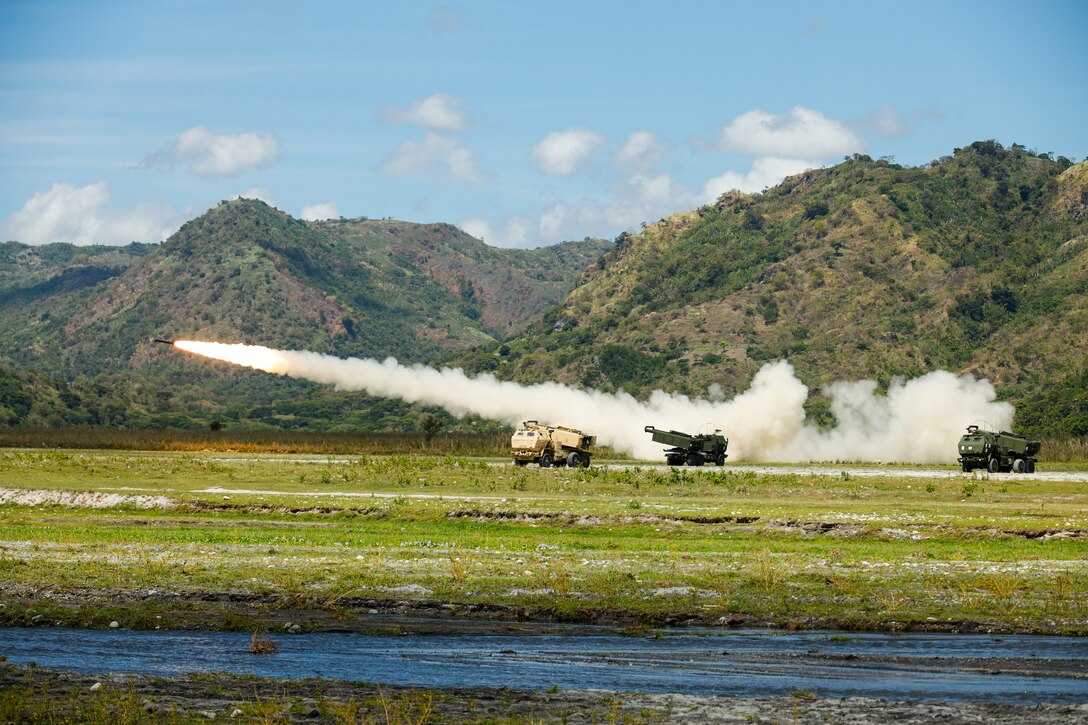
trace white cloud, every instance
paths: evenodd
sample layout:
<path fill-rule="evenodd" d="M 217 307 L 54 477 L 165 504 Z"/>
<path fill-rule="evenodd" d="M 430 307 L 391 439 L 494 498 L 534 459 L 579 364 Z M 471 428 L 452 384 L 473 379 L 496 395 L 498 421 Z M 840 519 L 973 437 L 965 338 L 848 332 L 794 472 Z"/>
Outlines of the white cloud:
<path fill-rule="evenodd" d="M 309 221 L 315 221 L 339 218 L 341 215 L 337 204 L 332 201 L 328 202 L 309 205 L 303 208 L 301 212 L 301 219 Z"/>
<path fill-rule="evenodd" d="M 725 191 L 758 192 L 780 183 L 784 178 L 825 164 L 825 158 L 863 149 L 864 141 L 845 122 L 830 119 L 818 112 L 798 106 L 785 116 L 778 117 L 756 110 L 737 117 L 715 138 L 714 148 L 755 155 L 748 169 L 731 170 L 690 187 L 660 168 L 671 149 L 667 141 L 646 129 L 631 131 L 609 156 L 610 164 L 603 169 L 609 182 L 599 195 L 564 199 L 539 210 L 513 217 L 475 217 L 464 221 L 462 227 L 491 244 L 503 246 L 532 246 L 591 236 L 609 237 L 624 229 L 633 230 L 646 223 L 713 202 Z M 532 148 L 532 159 L 543 173 L 567 177 L 582 168 L 607 143 L 601 135 L 586 128 L 574 128 L 550 134 Z M 885 113 L 880 117 L 891 130 L 894 116 Z"/>
<path fill-rule="evenodd" d="M 590 236 L 609 237 L 624 229 L 637 229 L 642 222 L 655 220 L 681 210 L 692 208 L 700 203 L 699 196 L 667 174 L 647 175 L 637 174 L 616 183 L 607 199 L 583 199 L 552 204 L 535 215 L 515 215 L 497 220 L 475 217 L 464 220 L 460 225 L 465 231 L 493 246 L 510 247 L 531 247 Z"/>
<path fill-rule="evenodd" d="M 582 128 L 572 128 L 565 131 L 551 133 L 532 148 L 531 157 L 541 171 L 546 174 L 558 176 L 569 176 L 583 164 L 604 142 L 604 138 L 599 134 L 591 130 Z"/>
<path fill-rule="evenodd" d="M 492 232 L 491 227 L 488 221 L 479 217 L 472 217 L 464 220 L 458 225 L 463 231 L 471 236 L 484 241 L 489 241 L 492 236 Z"/>
<path fill-rule="evenodd" d="M 586 236 L 610 237 L 620 230 L 635 230 L 644 222 L 651 222 L 679 211 L 689 209 L 699 204 L 698 196 L 668 174 L 646 175 L 636 174 L 615 185 L 608 200 L 583 199 L 575 202 L 554 204 L 543 211 L 537 225 L 538 243 L 553 243 L 563 240 L 580 239 Z"/>
<path fill-rule="evenodd" d="M 492 246 L 525 248 L 535 246 L 537 242 L 533 232 L 535 225 L 532 220 L 524 216 L 514 215 L 505 219 L 499 228 L 494 228 L 488 220 L 477 217 L 465 219 L 459 225 L 461 229 L 470 235 Z"/>
<path fill-rule="evenodd" d="M 381 170 L 389 174 L 399 176 L 420 174 L 434 178 L 472 184 L 479 184 L 483 182 L 483 176 L 476 170 L 472 151 L 450 139 L 430 132 L 423 140 L 406 142 L 396 149 L 381 165 Z"/>
<path fill-rule="evenodd" d="M 722 150 L 738 152 L 764 157 L 789 158 L 824 158 L 849 154 L 863 150 L 865 146 L 864 140 L 848 128 L 843 122 L 828 118 L 818 111 L 798 106 L 793 108 L 787 116 L 776 116 L 761 110 L 753 110 L 739 116 L 723 129 L 717 141 L 717 146 Z"/>
<path fill-rule="evenodd" d="M 122 209 L 112 209 L 105 207 L 111 198 L 105 181 L 79 187 L 67 182 L 55 183 L 48 191 L 37 193 L 26 202 L 22 209 L 9 215 L 0 225 L 0 234 L 5 238 L 31 244 L 66 242 L 79 245 L 100 244 L 126 244 L 133 241 L 158 242 L 166 238 L 180 226 L 180 219 L 167 205 L 144 204 Z"/>
<path fill-rule="evenodd" d="M 897 109 L 891 106 L 884 106 L 870 112 L 858 126 L 884 137 L 896 137 L 905 135 L 910 132 L 910 128 Z"/>
<path fill-rule="evenodd" d="M 590 236 L 611 237 L 621 230 L 636 230 L 643 224 L 712 202 L 727 191 L 757 192 L 780 182 L 786 177 L 820 165 L 809 160 L 768 158 L 756 159 L 747 173 L 729 172 L 705 181 L 701 189 L 690 189 L 667 173 L 651 174 L 636 173 L 619 180 L 604 199 L 583 199 L 553 204 L 542 210 L 534 222 L 524 215 L 496 221 L 479 218 L 466 219 L 461 225 L 467 232 L 496 246 L 530 247 Z"/>
<path fill-rule="evenodd" d="M 587 235 L 596 236 L 604 236 L 618 229 L 634 229 L 648 218 L 644 207 L 636 203 L 617 200 L 607 203 L 597 203 L 586 199 L 572 204 L 556 204 L 545 210 L 539 221 L 539 235 L 547 244 L 572 239 L 580 239 Z"/>
<path fill-rule="evenodd" d="M 471 127 L 471 117 L 464 109 L 465 103 L 463 99 L 448 94 L 438 93 L 412 102 L 406 109 L 388 108 L 381 113 L 381 118 L 390 123 L 419 125 L 435 131 L 454 132 L 463 132 Z"/>
<path fill-rule="evenodd" d="M 626 141 L 616 152 L 614 157 L 617 164 L 624 167 L 639 169 L 647 169 L 651 168 L 660 162 L 667 151 L 667 146 L 653 132 L 642 130 L 631 132 Z"/>
<path fill-rule="evenodd" d="M 220 134 L 201 126 L 185 130 L 163 150 L 145 158 L 142 165 L 146 167 L 170 167 L 183 163 L 193 175 L 214 177 L 233 176 L 246 171 L 267 167 L 278 160 L 281 142 L 274 134 L 249 132 L 237 134 Z"/>
<path fill-rule="evenodd" d="M 228 199 L 232 200 L 237 199 L 252 199 L 261 201 L 276 208 L 277 204 L 270 190 L 263 187 L 252 187 L 243 192 L 230 195 Z"/>
<path fill-rule="evenodd" d="M 649 210 L 661 210 L 661 215 L 674 212 L 693 205 L 695 201 L 690 191 L 685 187 L 681 185 L 669 174 L 659 174 L 654 176 L 642 175 L 634 175 L 627 183 L 630 192 L 624 196 L 632 197 Z M 651 217 L 655 212 L 651 211 Z"/>
<path fill-rule="evenodd" d="M 807 160 L 764 157 L 755 160 L 750 170 L 746 174 L 730 171 L 710 179 L 705 183 L 700 203 L 705 204 L 714 202 L 722 193 L 734 190 L 749 193 L 761 191 L 766 188 L 776 185 L 787 177 L 821 165 Z"/>

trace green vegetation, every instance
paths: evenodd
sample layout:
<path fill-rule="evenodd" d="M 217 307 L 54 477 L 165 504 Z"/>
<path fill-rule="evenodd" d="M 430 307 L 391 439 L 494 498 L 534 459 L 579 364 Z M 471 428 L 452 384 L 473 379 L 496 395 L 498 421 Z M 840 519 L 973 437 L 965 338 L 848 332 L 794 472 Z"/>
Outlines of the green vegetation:
<path fill-rule="evenodd" d="M 96 427 L 76 428 L 0 428 L 0 447 L 138 450 L 145 451 L 218 451 L 282 453 L 380 454 L 392 451 L 432 455 L 507 456 L 511 437 L 506 433 L 436 433 L 428 437 L 426 432 L 412 433 L 386 431 L 362 433 L 268 430 L 251 431 L 171 430 L 138 430 Z"/>
<path fill-rule="evenodd" d="M 493 433 L 508 430 L 504 425 L 474 416 L 456 418 L 440 409 L 389 399 L 337 391 L 327 386 L 291 379 L 280 379 L 253 370 L 226 370 L 227 364 L 210 365 L 205 361 L 191 358 L 185 361 L 207 374 L 208 379 L 166 388 L 143 381 L 130 381 L 121 376 L 100 376 L 91 381 L 82 377 L 70 382 L 61 376 L 0 371 L 0 425 L 11 428 L 115 428 L 114 438 L 124 439 L 124 430 L 134 431 L 134 440 L 146 439 L 156 429 L 223 431 L 228 437 L 242 431 L 268 431 L 304 435 L 306 430 L 343 434 L 380 431 L 415 432 L 426 415 L 434 416 L 445 431 L 459 433 Z M 226 375 L 236 395 L 250 396 L 236 401 L 222 399 L 219 375 Z"/>
<path fill-rule="evenodd" d="M 58 723 L 83 723 L 91 725 L 193 724 L 220 719 L 248 723 L 322 722 L 337 725 L 428 725 L 432 723 L 459 723 L 485 725 L 538 725 L 545 722 L 583 722 L 638 725 L 672 722 L 672 702 L 628 695 L 622 699 L 606 692 L 578 692 L 569 697 L 553 686 L 547 693 L 506 690 L 468 689 L 455 691 L 397 687 L 329 680 L 321 677 L 277 680 L 225 673 L 200 673 L 168 677 L 108 675 L 99 678 L 40 670 L 33 666 L 22 668 L 0 662 L 0 722 L 33 725 L 54 725 Z M 796 712 L 795 702 L 785 698 L 745 707 L 771 717 L 778 711 Z M 700 712 L 704 707 L 688 705 L 688 712 Z"/>
<path fill-rule="evenodd" d="M 207 427 L 216 419 L 233 427 L 412 429 L 422 409 L 323 390 L 321 386 L 245 372 L 192 359 L 150 342 L 155 337 L 214 339 L 310 350 L 344 356 L 395 357 L 406 362 L 428 361 L 441 351 L 496 340 L 525 328 L 572 288 L 581 270 L 594 262 L 609 242 L 588 239 L 539 250 L 492 249 L 451 226 L 357 219 L 307 223 L 290 217 L 256 200 L 227 201 L 187 224 L 163 244 L 76 248 L 69 245 L 28 246 L 12 242 L 0 246 L 0 425 L 109 425 L 129 427 Z"/>
<path fill-rule="evenodd" d="M 861 477 L 831 466 L 823 476 L 761 473 L 741 467 L 700 471 L 656 468 L 541 470 L 454 456 L 359 456 L 332 460 L 294 457 L 9 451 L 1 453 L 0 567 L 6 587 L 0 621 L 30 625 L 37 614 L 72 625 L 103 626 L 113 618 L 128 626 L 216 626 L 249 630 L 274 624 L 277 610 L 304 611 L 303 627 L 364 627 L 363 612 L 372 607 L 425 607 L 448 602 L 456 612 L 483 606 L 507 616 L 626 624 L 713 623 L 730 615 L 786 626 L 882 629 L 902 627 L 1088 633 L 1088 583 L 1083 538 L 1088 528 L 1088 500 L 1081 483 L 963 476 L 956 472 L 926 481 L 912 476 Z M 248 597 L 247 613 L 227 613 L 202 591 Z M 131 595 L 148 589 L 172 593 L 168 600 Z M 113 592 L 109 608 L 97 601 Z"/>
<path fill-rule="evenodd" d="M 29 667 L 22 681 L 5 688 L 0 695 L 0 721 L 25 724 L 84 723 L 90 725 L 133 725 L 167 723 L 178 725 L 207 722 L 215 717 L 241 718 L 243 722 L 266 723 L 291 723 L 297 718 L 319 716 L 322 722 L 362 725 L 422 725 L 433 721 L 436 705 L 449 698 L 443 692 L 427 690 L 418 691 L 398 688 L 392 693 L 385 692 L 380 686 L 362 685 L 353 687 L 349 697 L 312 696 L 306 682 L 283 684 L 223 673 L 214 675 L 220 683 L 214 688 L 214 697 L 201 708 L 178 708 L 178 694 L 157 692 L 162 684 L 145 677 L 127 685 L 111 684 L 92 690 L 88 687 L 77 688 Z M 185 677 L 188 690 L 197 690 L 204 682 L 204 676 L 195 674 Z"/>
<path fill-rule="evenodd" d="M 654 223 L 637 236 L 621 235 L 614 248 L 571 295 L 525 335 L 505 343 L 506 354 L 494 358 L 498 375 L 528 383 L 546 375 L 568 382 L 645 394 L 656 387 L 701 396 L 712 383 L 730 394 L 742 391 L 763 362 L 787 357 L 810 388 L 845 379 L 875 379 L 884 386 L 895 376 L 913 377 L 940 368 L 983 375 L 994 382 L 1000 396 L 1022 408 L 1017 425 L 1033 435 L 1085 435 L 1088 416 L 1084 395 L 1088 353 L 1088 281 L 1083 272 L 1088 253 L 1088 166 L 988 141 L 975 143 L 925 167 L 909 168 L 857 154 L 834 167 L 806 172 L 758 195 L 726 194 L 713 205 Z M 478 352 L 456 358 L 470 367 L 481 359 Z"/>
<path fill-rule="evenodd" d="M 450 226 L 363 219 L 303 223 L 257 201 L 225 201 L 160 245 L 101 247 L 0 245 L 0 425 L 250 429 L 417 430 L 422 416 L 433 415 L 446 431 L 478 431 L 485 421 L 457 421 L 439 411 L 371 398 L 183 356 L 148 341 L 160 335 L 242 341 L 350 356 L 396 356 L 403 361 L 454 365 L 524 383 L 550 380 L 643 396 L 656 388 L 703 397 L 711 385 L 727 396 L 743 391 L 764 362 L 786 357 L 814 393 L 808 404 L 825 427 L 834 423 L 820 388 L 836 380 L 874 379 L 881 385 L 941 368 L 986 377 L 1019 411 L 1016 427 L 1031 436 L 1084 436 L 1088 431 L 1088 276 L 1088 165 L 982 140 L 917 169 L 857 154 L 832 167 L 804 172 L 758 195 L 727 194 L 697 211 L 681 213 L 609 243 L 590 239 L 537 250 L 494 250 Z"/>

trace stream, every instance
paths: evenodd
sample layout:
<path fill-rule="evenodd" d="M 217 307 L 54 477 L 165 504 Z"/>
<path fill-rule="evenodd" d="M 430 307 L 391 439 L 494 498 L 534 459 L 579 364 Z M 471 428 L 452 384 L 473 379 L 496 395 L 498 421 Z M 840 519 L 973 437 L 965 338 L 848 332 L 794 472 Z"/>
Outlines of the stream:
<path fill-rule="evenodd" d="M 1088 703 L 1088 640 L 1075 637 L 803 632 L 756 630 L 659 631 L 649 636 L 621 636 L 590 628 L 568 634 L 437 636 L 370 636 L 348 633 L 268 634 L 279 647 L 275 654 L 255 655 L 249 652 L 251 634 L 202 631 L 152 631 L 39 628 L 0 628 L 0 654 L 11 662 L 97 674 L 132 673 L 163 675 L 221 671 L 275 678 L 321 677 L 354 681 L 437 688 L 484 687 L 587 689 L 756 697 L 808 693 L 820 697 L 873 697 L 897 700 L 959 700 L 1016 703 Z"/>

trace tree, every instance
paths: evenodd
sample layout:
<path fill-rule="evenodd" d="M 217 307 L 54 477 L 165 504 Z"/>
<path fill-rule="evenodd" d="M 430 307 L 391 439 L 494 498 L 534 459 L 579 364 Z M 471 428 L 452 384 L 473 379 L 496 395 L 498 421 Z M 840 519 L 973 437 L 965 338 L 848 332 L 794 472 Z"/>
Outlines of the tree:
<path fill-rule="evenodd" d="M 430 443 L 435 435 L 444 427 L 444 423 L 436 416 L 430 413 L 425 413 L 418 419 L 418 428 L 424 434 L 426 442 Z"/>
<path fill-rule="evenodd" d="M 812 200 L 805 204 L 804 208 L 803 217 L 806 220 L 812 220 L 829 214 L 829 206 L 825 201 L 819 200 Z"/>
<path fill-rule="evenodd" d="M 765 218 L 760 212 L 753 208 L 748 208 L 745 212 L 742 225 L 742 229 L 749 231 L 755 231 L 763 229 L 765 222 Z"/>

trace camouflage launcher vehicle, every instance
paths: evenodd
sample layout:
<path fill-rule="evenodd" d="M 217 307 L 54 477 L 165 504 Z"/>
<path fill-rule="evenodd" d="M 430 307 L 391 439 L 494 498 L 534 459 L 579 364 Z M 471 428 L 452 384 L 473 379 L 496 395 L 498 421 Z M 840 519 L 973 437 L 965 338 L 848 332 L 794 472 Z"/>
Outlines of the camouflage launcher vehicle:
<path fill-rule="evenodd" d="M 542 468 L 561 466 L 589 468 L 591 460 L 590 451 L 596 443 L 596 436 L 590 435 L 578 430 L 562 426 L 546 426 L 533 420 L 524 422 L 512 437 L 511 442 L 514 464 L 519 467 L 535 461 Z"/>
<path fill-rule="evenodd" d="M 992 473 L 1004 472 L 1025 473 L 1034 473 L 1037 455 L 1041 446 L 1040 441 L 1028 439 L 1017 434 L 1005 431 L 998 433 L 982 430 L 976 425 L 971 425 L 960 439 L 958 461 L 965 472 L 983 468 Z"/>
<path fill-rule="evenodd" d="M 647 425 L 643 431 L 653 434 L 652 440 L 671 447 L 664 450 L 666 464 L 672 466 L 686 465 L 691 466 L 702 466 L 709 461 L 721 467 L 725 463 L 728 440 L 717 431 L 712 434 L 704 434 L 692 435 L 676 431 L 657 429 L 653 426 Z"/>

